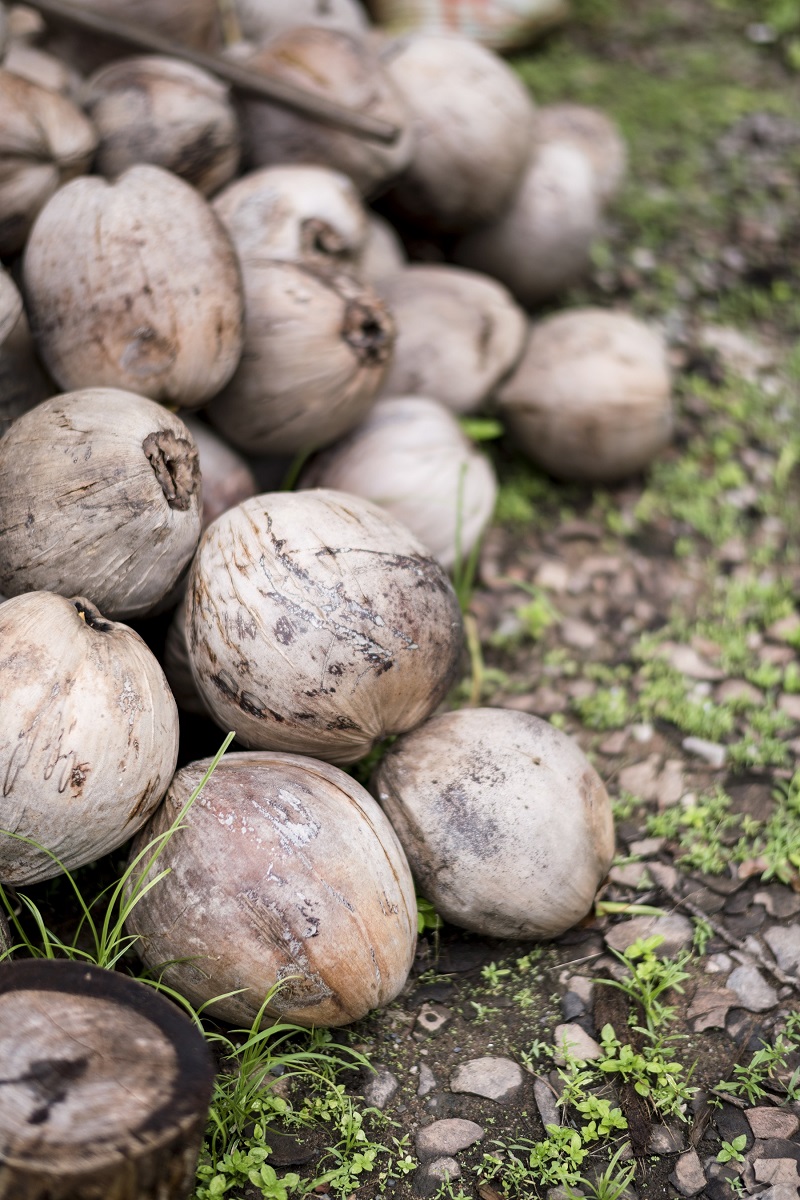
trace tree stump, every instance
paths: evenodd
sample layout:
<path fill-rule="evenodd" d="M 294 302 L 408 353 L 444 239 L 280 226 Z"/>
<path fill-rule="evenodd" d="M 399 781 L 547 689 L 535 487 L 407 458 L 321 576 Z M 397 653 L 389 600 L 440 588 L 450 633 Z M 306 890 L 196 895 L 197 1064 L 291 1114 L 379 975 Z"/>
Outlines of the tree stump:
<path fill-rule="evenodd" d="M 119 974 L 71 961 L 26 960 L 0 965 L 0 1200 L 185 1200 L 193 1191 L 195 1172 L 213 1083 L 214 1063 L 205 1039 L 175 1006 L 149 987 Z"/>

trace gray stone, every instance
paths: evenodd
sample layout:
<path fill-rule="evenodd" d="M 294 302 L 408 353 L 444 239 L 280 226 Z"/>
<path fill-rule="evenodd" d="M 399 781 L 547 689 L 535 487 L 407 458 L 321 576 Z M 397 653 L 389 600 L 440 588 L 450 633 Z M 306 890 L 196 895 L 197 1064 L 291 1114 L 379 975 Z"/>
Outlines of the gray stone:
<path fill-rule="evenodd" d="M 775 1006 L 778 1002 L 777 992 L 763 977 L 755 966 L 740 966 L 735 969 L 728 978 L 726 984 L 727 988 L 736 993 L 740 1006 L 751 1012 L 764 1012 Z"/>
<path fill-rule="evenodd" d="M 484 1129 L 476 1123 L 469 1120 L 458 1118 L 452 1118 L 436 1121 L 418 1131 L 415 1140 L 417 1155 L 424 1162 L 446 1156 L 451 1156 L 472 1145 L 483 1137 Z"/>
<path fill-rule="evenodd" d="M 363 1090 L 363 1095 L 367 1105 L 377 1108 L 382 1109 L 388 1105 L 396 1093 L 399 1087 L 399 1083 L 396 1077 L 385 1067 L 375 1064 L 376 1073 L 369 1078 Z"/>
<path fill-rule="evenodd" d="M 761 1139 L 770 1139 L 775 1138 L 792 1139 L 800 1126 L 800 1118 L 788 1110 L 765 1106 L 746 1110 L 745 1115 L 755 1137 Z"/>
<path fill-rule="evenodd" d="M 417 1028 L 428 1033 L 435 1033 L 442 1029 L 452 1018 L 452 1011 L 441 1004 L 433 1003 L 424 1003 L 421 1007 L 416 1019 Z"/>
<path fill-rule="evenodd" d="M 419 1082 L 417 1092 L 417 1096 L 426 1096 L 437 1087 L 437 1081 L 430 1067 L 423 1063 L 420 1065 L 419 1076 Z"/>
<path fill-rule="evenodd" d="M 677 913 L 671 913 L 662 917 L 653 917 L 639 916 L 613 926 L 605 935 L 607 946 L 621 953 L 640 938 L 648 938 L 657 934 L 663 936 L 665 940 L 656 952 L 661 957 L 673 957 L 681 950 L 691 946 L 694 932 L 692 923 L 689 919 Z"/>
<path fill-rule="evenodd" d="M 451 1077 L 450 1085 L 451 1091 L 479 1095 L 502 1103 L 511 1101 L 521 1089 L 523 1081 L 523 1072 L 521 1067 L 511 1059 L 492 1056 L 487 1056 L 468 1061 L 460 1066 Z"/>
<path fill-rule="evenodd" d="M 572 991 L 567 991 L 561 999 L 561 1005 L 562 1015 L 566 1021 L 570 1021 L 574 1018 L 582 1015 L 586 1010 L 586 1005 L 580 996 L 576 993 Z"/>
<path fill-rule="evenodd" d="M 592 649 L 597 641 L 597 634 L 593 626 L 579 619 L 573 618 L 566 618 L 561 622 L 560 631 L 561 641 L 575 649 Z"/>
<path fill-rule="evenodd" d="M 415 1195 L 425 1198 L 436 1192 L 449 1180 L 454 1180 L 459 1178 L 461 1174 L 461 1169 L 457 1161 L 451 1157 L 441 1157 L 418 1168 L 414 1175 L 413 1188 Z"/>
<path fill-rule="evenodd" d="M 785 920 L 800 913 L 800 895 L 779 884 L 775 884 L 764 888 L 756 893 L 753 898 L 753 903 L 763 905 L 770 916 L 780 920 Z"/>
<path fill-rule="evenodd" d="M 580 1025 L 572 1023 L 564 1023 L 556 1026 L 554 1031 L 553 1040 L 555 1051 L 555 1062 L 562 1066 L 565 1062 L 565 1048 L 573 1058 L 585 1061 L 595 1060 L 602 1057 L 603 1051 L 599 1045 Z"/>
<path fill-rule="evenodd" d="M 798 1174 L 797 1161 L 793 1158 L 762 1158 L 754 1161 L 753 1166 L 755 1178 L 760 1183 L 766 1183 L 776 1186 L 785 1186 L 794 1187 L 796 1195 L 800 1178 Z"/>
<path fill-rule="evenodd" d="M 706 1177 L 697 1152 L 693 1149 L 681 1155 L 675 1164 L 675 1168 L 670 1180 L 680 1194 L 686 1197 L 694 1196 L 704 1188 L 706 1183 Z"/>
<path fill-rule="evenodd" d="M 798 1200 L 798 1191 L 797 1184 L 777 1184 L 758 1194 L 759 1200 Z"/>
<path fill-rule="evenodd" d="M 686 737 L 682 742 L 683 749 L 706 762 L 714 769 L 720 769 L 724 766 L 727 759 L 727 749 L 724 745 L 712 742 L 696 737 Z"/>
<path fill-rule="evenodd" d="M 679 1153 L 686 1149 L 686 1140 L 683 1131 L 676 1128 L 664 1125 L 654 1125 L 652 1129 L 647 1145 L 648 1152 L 656 1155 L 663 1156 Z"/>
<path fill-rule="evenodd" d="M 780 969 L 789 974 L 797 974 L 800 969 L 800 922 L 787 927 L 776 926 L 766 931 L 763 936 L 775 957 Z"/>
<path fill-rule="evenodd" d="M 542 1123 L 545 1128 L 549 1125 L 560 1125 L 562 1120 L 556 1102 L 556 1096 L 548 1081 L 542 1077 L 536 1077 L 534 1084 L 534 1097 Z"/>

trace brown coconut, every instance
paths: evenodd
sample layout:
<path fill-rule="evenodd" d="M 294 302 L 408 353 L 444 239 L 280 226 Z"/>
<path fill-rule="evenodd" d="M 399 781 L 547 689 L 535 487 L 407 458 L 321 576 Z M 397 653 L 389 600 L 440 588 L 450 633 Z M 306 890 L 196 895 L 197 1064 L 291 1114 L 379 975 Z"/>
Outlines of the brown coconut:
<path fill-rule="evenodd" d="M 163 980 L 197 1005 L 229 992 L 238 992 L 210 1006 L 211 1014 L 249 1028 L 270 991 L 277 986 L 265 1015 L 316 1027 L 347 1024 L 388 1003 L 402 988 L 413 960 L 416 937 L 416 904 L 410 872 L 392 828 L 368 793 L 349 775 L 324 763 L 288 754 L 242 753 L 225 756 L 152 869 L 171 872 L 144 895 L 128 917 L 127 930 L 140 938 L 136 950 Z M 175 822 L 210 763 L 208 759 L 184 767 L 174 778 L 164 804 L 133 847 L 133 855 Z"/>
<path fill-rule="evenodd" d="M 191 571 L 188 590 L 187 635 L 194 679 L 214 718 L 249 748 L 305 753 L 343 764 L 358 760 L 382 737 L 412 728 L 433 711 L 451 687 L 460 661 L 462 629 L 458 602 L 442 567 L 405 527 L 371 503 L 347 494 L 322 490 L 259 495 L 222 515 L 204 534 Z"/>
<path fill-rule="evenodd" d="M 211 195 L 225 185 L 237 172 L 240 154 L 240 137 L 237 118 L 226 86 L 207 72 L 191 64 L 162 56 L 144 56 L 120 59 L 96 72 L 87 82 L 83 94 L 83 105 L 99 133 L 96 170 L 112 179 L 137 162 L 157 165 L 185 179 L 204 195 Z"/>
<path fill-rule="evenodd" d="M 60 190 L 40 213 L 26 248 L 23 276 L 34 336 L 46 366 L 63 390 L 102 385 L 119 388 L 184 407 L 198 407 L 216 393 L 232 375 L 241 353 L 243 302 L 238 264 L 230 240 L 206 201 L 189 184 L 159 167 L 136 164 L 111 183 L 96 177 L 79 178 Z"/>
<path fill-rule="evenodd" d="M 664 341 L 652 328 L 625 312 L 590 309 L 574 309 L 548 317 L 535 325 L 519 365 L 497 395 L 499 406 L 517 446 L 544 470 L 560 479 L 595 482 L 615 481 L 643 469 L 670 442 L 674 423 L 670 374 Z"/>

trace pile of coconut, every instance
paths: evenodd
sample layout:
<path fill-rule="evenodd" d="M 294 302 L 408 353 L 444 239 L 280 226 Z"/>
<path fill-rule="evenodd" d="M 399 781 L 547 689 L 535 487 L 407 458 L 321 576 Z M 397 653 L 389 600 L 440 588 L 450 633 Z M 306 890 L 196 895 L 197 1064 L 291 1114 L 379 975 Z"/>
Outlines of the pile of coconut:
<path fill-rule="evenodd" d="M 416 948 L 416 888 L 451 923 L 495 937 L 551 938 L 587 915 L 614 853 L 609 801 L 602 783 L 574 741 L 539 718 L 501 709 L 446 709 L 462 668 L 462 615 L 450 577 L 475 551 L 494 511 L 495 467 L 465 431 L 464 417 L 490 413 L 539 468 L 562 480 L 610 481 L 641 471 L 671 438 L 672 410 L 665 347 L 658 333 L 623 311 L 574 308 L 541 318 L 536 311 L 588 272 L 593 242 L 625 172 L 625 143 L 607 115 L 571 104 L 540 107 L 503 58 L 466 38 L 420 27 L 400 34 L 372 27 L 356 0 L 326 6 L 235 0 L 221 29 L 217 0 L 151 0 L 136 6 L 139 25 L 173 41 L 175 56 L 130 54 L 131 45 L 44 23 L 31 8 L 0 9 L 0 255 L 0 594 L 0 883 L 16 889 L 78 867 L 130 841 L 140 873 L 129 927 L 143 961 L 186 997 L 230 1021 L 250 1021 L 277 984 L 271 1010 L 306 1024 L 344 1024 L 391 1000 L 403 986 Z M 237 743 L 188 809 L 207 760 L 177 768 L 181 706 L 235 733 Z M 284 89 L 294 108 L 222 81 L 237 69 Z M 171 622 L 161 665 L 129 619 L 148 637 L 155 617 Z M 131 8 L 121 0 L 85 0 L 82 8 L 118 18 Z M 346 769 L 371 755 L 379 761 L 367 791 Z M 221 65 L 216 74 L 196 64 L 201 52 Z"/>

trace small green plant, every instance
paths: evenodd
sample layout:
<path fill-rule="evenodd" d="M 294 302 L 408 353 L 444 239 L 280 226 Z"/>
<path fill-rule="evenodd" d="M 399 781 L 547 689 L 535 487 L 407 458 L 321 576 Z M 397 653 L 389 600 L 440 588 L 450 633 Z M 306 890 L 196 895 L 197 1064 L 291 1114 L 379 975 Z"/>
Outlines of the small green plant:
<path fill-rule="evenodd" d="M 494 961 L 482 967 L 481 972 L 481 976 L 490 986 L 494 993 L 500 990 L 504 982 L 512 973 L 511 968 L 500 968 Z"/>
<path fill-rule="evenodd" d="M 708 921 L 702 918 L 695 917 L 693 920 L 693 935 L 692 944 L 693 948 L 697 954 L 702 956 L 705 952 L 708 944 L 713 936 L 713 930 Z"/>
<path fill-rule="evenodd" d="M 634 1180 L 635 1172 L 635 1163 L 630 1163 L 624 1167 L 620 1167 L 620 1161 L 625 1147 L 621 1145 L 603 1171 L 593 1180 L 581 1178 L 581 1193 L 576 1193 L 567 1185 L 564 1190 L 568 1200 L 580 1200 L 580 1197 L 585 1197 L 589 1200 L 618 1200 Z"/>
<path fill-rule="evenodd" d="M 762 1042 L 761 1048 L 755 1052 L 748 1063 L 736 1064 L 733 1069 L 732 1079 L 718 1082 L 715 1092 L 744 1098 L 751 1105 L 755 1105 L 776 1088 L 779 1073 L 786 1070 L 790 1056 L 800 1051 L 800 1013 L 791 1013 L 786 1021 L 785 1028 L 777 1035 L 773 1043 Z M 797 1069 L 782 1087 L 786 1100 L 790 1102 L 800 1100 L 800 1069 Z"/>
<path fill-rule="evenodd" d="M 654 935 L 646 939 L 639 939 L 622 952 L 614 952 L 616 957 L 628 968 L 629 975 L 621 980 L 598 980 L 602 985 L 616 988 L 623 992 L 633 1004 L 641 1006 L 648 1034 L 654 1036 L 658 1028 L 669 1022 L 674 1017 L 674 1008 L 662 1002 L 661 997 L 670 990 L 683 994 L 682 983 L 690 976 L 684 967 L 690 957 L 688 953 L 681 953 L 676 959 L 660 958 L 655 952 L 665 939 L 660 935 Z"/>
<path fill-rule="evenodd" d="M 420 937 L 428 932 L 437 934 L 443 926 L 444 922 L 434 907 L 433 903 L 421 896 L 417 896 L 417 930 Z"/>
<path fill-rule="evenodd" d="M 730 1161 L 742 1162 L 746 1161 L 742 1152 L 745 1148 L 747 1141 L 747 1134 L 741 1134 L 730 1141 L 722 1140 L 720 1149 L 716 1157 L 716 1161 L 720 1163 L 726 1163 Z"/>

